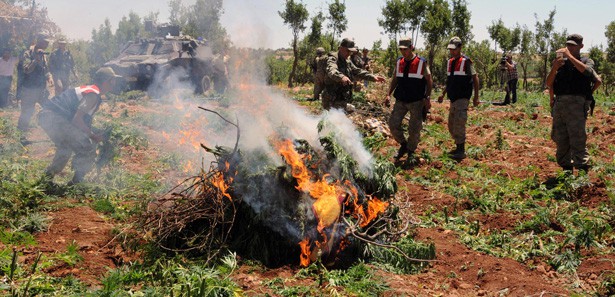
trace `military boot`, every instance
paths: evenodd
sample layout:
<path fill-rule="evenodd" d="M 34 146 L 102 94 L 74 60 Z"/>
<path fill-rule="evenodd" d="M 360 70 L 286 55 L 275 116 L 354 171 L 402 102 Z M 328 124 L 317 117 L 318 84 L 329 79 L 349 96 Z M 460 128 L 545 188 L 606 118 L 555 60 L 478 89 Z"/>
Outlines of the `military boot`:
<path fill-rule="evenodd" d="M 398 150 L 397 154 L 394 159 L 396 160 L 394 161 L 399 161 L 404 155 L 408 153 L 407 147 L 407 143 L 402 143 L 400 146 L 399 150 Z"/>
<path fill-rule="evenodd" d="M 465 149 L 465 143 L 461 143 L 456 145 L 456 149 L 455 150 L 451 152 L 450 157 L 455 160 L 462 160 L 466 158 Z"/>

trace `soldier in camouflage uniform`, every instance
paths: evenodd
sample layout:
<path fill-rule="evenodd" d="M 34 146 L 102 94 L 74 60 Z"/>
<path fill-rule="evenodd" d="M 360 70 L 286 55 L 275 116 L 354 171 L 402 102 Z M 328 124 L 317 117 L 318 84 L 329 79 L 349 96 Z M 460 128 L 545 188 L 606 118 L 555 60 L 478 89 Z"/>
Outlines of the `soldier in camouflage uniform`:
<path fill-rule="evenodd" d="M 567 35 L 566 47 L 556 50 L 557 57 L 554 61 L 546 82 L 555 95 L 551 102 L 553 119 L 551 136 L 556 144 L 556 159 L 558 164 L 564 170 L 573 172 L 574 168 L 587 172 L 589 165 L 589 156 L 586 146 L 587 137 L 586 132 L 586 120 L 593 98 L 593 92 L 601 85 L 601 80 L 593 69 L 594 63 L 592 59 L 580 57 L 580 51 L 583 46 L 583 37 L 578 34 Z"/>
<path fill-rule="evenodd" d="M 33 46 L 23 54 L 23 80 L 20 93 L 21 98 L 21 111 L 18 122 L 18 129 L 24 132 L 29 129 L 30 121 L 35 111 L 35 104 L 43 100 L 47 99 L 48 94 L 47 89 L 47 83 L 53 84 L 52 78 L 48 68 L 48 60 L 44 51 L 48 47 L 50 39 L 43 35 L 39 35 L 37 40 L 34 46 Z M 22 137 L 22 143 L 26 144 L 29 142 Z"/>
<path fill-rule="evenodd" d="M 456 144 L 456 148 L 452 151 L 448 152 L 453 159 L 461 160 L 466 157 L 465 150 L 466 132 L 467 114 L 470 98 L 474 90 L 473 106 L 479 106 L 479 79 L 472 62 L 469 57 L 461 54 L 462 40 L 458 37 L 451 38 L 447 47 L 451 56 L 447 64 L 447 78 L 446 87 L 442 95 L 438 98 L 438 102 L 442 102 L 446 93 L 451 101 L 449 110 L 448 123 L 448 128 L 450 133 Z"/>
<path fill-rule="evenodd" d="M 395 98 L 395 104 L 389 120 L 389 127 L 394 138 L 400 145 L 398 153 L 394 160 L 399 161 L 407 152 L 408 156 L 408 163 L 412 164 L 416 162 L 414 153 L 420 140 L 420 132 L 422 128 L 423 121 L 422 114 L 425 107 L 428 111 L 431 106 L 430 97 L 433 83 L 431 73 L 427 61 L 423 58 L 413 53 L 414 48 L 411 38 L 404 38 L 399 41 L 399 48 L 403 56 L 396 61 L 395 72 L 390 85 L 385 101 L 385 105 L 389 106 L 391 93 Z M 402 123 L 407 113 L 411 113 L 408 128 L 408 135 L 407 140 L 403 132 Z"/>
<path fill-rule="evenodd" d="M 55 95 L 59 95 L 69 87 L 69 78 L 71 71 L 73 71 L 74 64 L 74 60 L 72 55 L 69 50 L 66 49 L 67 40 L 62 39 L 58 41 L 58 48 L 50 54 L 49 59 L 49 70 L 53 76 L 55 88 Z"/>
<path fill-rule="evenodd" d="M 351 63 L 349 58 L 352 51 L 357 51 L 354 42 L 348 38 L 344 38 L 341 43 L 337 52 L 332 52 L 327 55 L 326 73 L 325 82 L 325 88 L 322 95 L 322 105 L 325 110 L 333 108 L 345 109 L 347 105 L 352 99 L 352 92 L 353 82 L 357 79 L 366 79 L 372 81 L 385 82 L 385 77 L 374 75 L 362 69 L 358 68 Z"/>
<path fill-rule="evenodd" d="M 102 101 L 102 95 L 114 89 L 115 79 L 119 78 L 110 67 L 103 67 L 94 74 L 94 85 L 88 85 L 66 90 L 62 93 L 42 103 L 43 108 L 39 114 L 39 123 L 56 147 L 56 151 L 52 162 L 45 171 L 45 177 L 50 180 L 57 174 L 63 170 L 73 153 L 72 166 L 75 174 L 69 184 L 74 184 L 82 182 L 85 176 L 92 168 L 96 154 L 96 144 L 102 140 L 102 136 L 92 131 L 92 120 Z"/>
<path fill-rule="evenodd" d="M 320 95 L 324 88 L 324 82 L 326 74 L 326 55 L 324 57 L 325 49 L 321 47 L 316 49 L 316 56 L 313 61 L 311 66 L 313 71 L 314 77 L 314 89 L 313 100 L 315 101 L 320 99 Z"/>

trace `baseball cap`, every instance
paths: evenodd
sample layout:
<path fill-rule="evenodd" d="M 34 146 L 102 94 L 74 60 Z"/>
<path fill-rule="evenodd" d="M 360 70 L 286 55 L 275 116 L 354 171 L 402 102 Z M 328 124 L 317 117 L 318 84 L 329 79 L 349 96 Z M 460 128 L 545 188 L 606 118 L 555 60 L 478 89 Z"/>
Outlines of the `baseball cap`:
<path fill-rule="evenodd" d="M 353 40 L 349 38 L 345 38 L 341 41 L 340 46 L 343 47 L 347 48 L 351 51 L 357 51 L 357 49 Z"/>
<path fill-rule="evenodd" d="M 114 70 L 110 67 L 102 67 L 95 73 L 94 78 L 95 81 L 101 83 L 99 82 L 103 82 L 116 78 L 121 78 L 121 76 L 115 74 Z"/>
<path fill-rule="evenodd" d="M 66 40 L 62 38 L 63 39 L 58 40 L 58 44 L 67 44 L 67 41 Z"/>
<path fill-rule="evenodd" d="M 323 47 L 319 47 L 316 49 L 316 53 L 318 54 L 322 54 L 325 53 L 325 49 Z"/>
<path fill-rule="evenodd" d="M 408 48 L 412 48 L 413 44 L 412 45 L 412 40 L 409 38 L 403 38 L 399 40 L 398 44 L 398 48 L 403 49 Z"/>
<path fill-rule="evenodd" d="M 580 45 L 583 44 L 583 38 L 581 35 L 577 34 L 571 34 L 566 37 L 566 44 L 576 45 Z"/>
<path fill-rule="evenodd" d="M 462 45 L 462 41 L 461 40 L 459 37 L 455 36 L 456 37 L 452 37 L 449 42 L 447 48 L 450 49 L 455 49 L 461 46 Z"/>

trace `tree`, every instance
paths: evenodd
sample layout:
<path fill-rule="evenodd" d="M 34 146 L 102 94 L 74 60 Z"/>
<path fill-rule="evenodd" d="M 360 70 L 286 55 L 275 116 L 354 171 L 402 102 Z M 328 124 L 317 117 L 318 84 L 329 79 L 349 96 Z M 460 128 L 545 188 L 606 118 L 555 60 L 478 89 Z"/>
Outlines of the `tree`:
<path fill-rule="evenodd" d="M 184 9 L 180 9 L 181 13 L 179 16 L 174 16 L 175 20 L 184 21 L 183 26 L 183 31 L 187 34 L 196 37 L 202 37 L 210 42 L 215 51 L 228 48 L 229 44 L 226 31 L 222 26 L 220 22 L 221 15 L 223 14 L 222 4 L 223 0 L 196 0 L 195 4 Z M 179 0 L 172 8 L 181 8 L 181 3 Z"/>
<path fill-rule="evenodd" d="M 135 40 L 140 37 L 144 27 L 140 17 L 132 11 L 130 11 L 128 18 L 125 15 L 118 24 L 118 28 L 115 35 L 117 44 L 121 46 L 125 44 L 126 42 Z"/>
<path fill-rule="evenodd" d="M 499 21 L 492 21 L 492 25 L 488 26 L 487 29 L 491 39 L 494 41 L 494 51 L 496 51 L 497 53 L 498 44 L 501 44 L 501 38 L 502 40 L 505 34 L 504 32 L 506 28 L 501 18 L 497 20 Z"/>
<path fill-rule="evenodd" d="M 332 30 L 331 49 L 335 48 L 335 38 L 347 29 L 347 24 L 348 22 L 346 18 L 345 13 L 346 7 L 345 2 L 340 2 L 339 0 L 335 0 L 329 4 L 328 9 L 329 7 L 329 14 L 328 18 L 329 22 L 328 27 Z"/>
<path fill-rule="evenodd" d="M 540 22 L 537 14 L 535 14 L 536 22 L 535 42 L 537 53 L 542 56 L 542 67 L 539 68 L 539 74 L 541 77 L 541 85 L 544 89 L 546 79 L 547 71 L 548 55 L 550 51 L 549 45 L 549 41 L 554 28 L 554 18 L 556 11 L 554 8 L 549 14 L 548 18 Z"/>
<path fill-rule="evenodd" d="M 171 25 L 178 25 L 182 27 L 184 26 L 186 22 L 185 15 L 185 8 L 182 3 L 182 0 L 170 0 L 168 4 L 169 8 L 170 15 L 169 17 L 169 21 Z"/>
<path fill-rule="evenodd" d="M 610 93 L 610 89 L 615 83 L 615 21 L 611 21 L 606 27 L 605 35 L 607 39 L 606 59 L 602 68 L 602 72 L 603 88 L 608 97 Z"/>
<path fill-rule="evenodd" d="M 301 3 L 297 3 L 293 0 L 286 0 L 285 6 L 285 10 L 278 12 L 280 16 L 284 21 L 284 23 L 290 27 L 292 31 L 293 37 L 292 45 L 293 47 L 293 53 L 294 59 L 293 64 L 289 78 L 288 83 L 289 88 L 293 87 L 293 81 L 298 61 L 298 47 L 297 45 L 298 41 L 299 33 L 306 29 L 305 23 L 307 20 L 309 15 L 307 10 L 305 4 Z"/>
<path fill-rule="evenodd" d="M 322 40 L 323 35 L 322 32 L 324 17 L 322 11 L 319 11 L 318 13 L 311 18 L 311 23 L 310 32 L 308 36 L 308 43 L 314 47 L 320 44 Z"/>
<path fill-rule="evenodd" d="M 473 27 L 470 25 L 471 13 L 468 9 L 467 4 L 465 0 L 452 0 L 452 20 L 453 24 L 452 28 L 452 35 L 457 36 L 464 40 L 468 42 L 473 39 L 473 35 L 471 31 Z"/>
<path fill-rule="evenodd" d="M 519 54 L 518 63 L 522 71 L 521 72 L 522 77 L 523 81 L 523 86 L 526 91 L 528 90 L 528 84 L 527 80 L 528 74 L 528 66 L 532 63 L 535 50 L 533 40 L 533 33 L 525 26 L 521 29 L 520 38 Z"/>
<path fill-rule="evenodd" d="M 92 31 L 92 40 L 90 48 L 89 46 L 88 58 L 89 62 L 93 67 L 93 69 L 97 69 L 112 58 L 118 55 L 119 51 L 116 41 L 115 37 L 112 31 L 109 19 L 105 19 L 104 24 L 100 25 L 98 30 L 94 29 Z"/>
<path fill-rule="evenodd" d="M 429 50 L 428 59 L 430 63 L 432 63 L 440 44 L 448 34 L 451 29 L 452 24 L 451 17 L 451 12 L 449 8 L 447 0 L 435 0 L 429 5 L 422 24 L 422 32 L 426 40 L 426 43 Z M 463 41 L 467 43 L 467 40 Z"/>
<path fill-rule="evenodd" d="M 484 85 L 491 86 L 494 84 L 494 74 L 496 69 L 498 65 L 493 63 L 493 52 L 490 48 L 490 44 L 488 40 L 484 40 L 478 44 L 478 42 L 470 41 L 464 48 L 465 53 L 472 58 L 473 64 L 476 70 L 479 77 L 479 81 Z"/>
<path fill-rule="evenodd" d="M 424 19 L 425 13 L 429 6 L 429 0 L 405 0 L 406 3 L 409 10 L 406 17 L 408 22 L 408 26 L 412 37 L 414 42 L 416 43 L 420 32 L 421 25 Z"/>
<path fill-rule="evenodd" d="M 396 41 L 399 34 L 406 31 L 406 27 L 405 24 L 408 18 L 409 12 L 408 10 L 409 8 L 403 0 L 387 0 L 384 7 L 381 10 L 383 18 L 378 20 L 379 26 L 383 28 L 384 32 L 388 34 L 390 38 Z"/>

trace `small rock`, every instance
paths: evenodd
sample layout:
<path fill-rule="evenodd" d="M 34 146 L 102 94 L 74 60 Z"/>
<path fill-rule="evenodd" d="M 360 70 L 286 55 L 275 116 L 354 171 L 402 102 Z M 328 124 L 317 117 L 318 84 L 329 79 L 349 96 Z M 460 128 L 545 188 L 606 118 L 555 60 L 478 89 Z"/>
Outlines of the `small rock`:
<path fill-rule="evenodd" d="M 459 285 L 459 288 L 464 289 L 472 289 L 474 286 L 471 284 L 465 283 L 463 283 Z"/>
<path fill-rule="evenodd" d="M 454 289 L 458 289 L 460 284 L 459 285 L 459 281 L 456 279 L 452 279 L 450 284 Z"/>
<path fill-rule="evenodd" d="M 509 290 L 510 289 L 507 288 L 503 289 L 498 292 L 498 296 L 505 296 L 509 294 Z"/>
<path fill-rule="evenodd" d="M 487 292 L 484 290 L 479 290 L 477 293 L 478 296 L 485 296 Z"/>
<path fill-rule="evenodd" d="M 557 272 L 553 271 L 549 271 L 548 273 L 547 271 L 547 276 L 550 278 L 556 278 L 557 276 Z"/>
<path fill-rule="evenodd" d="M 542 274 L 546 274 L 547 272 L 544 266 L 543 265 L 539 265 L 536 267 L 536 271 L 542 273 Z"/>

